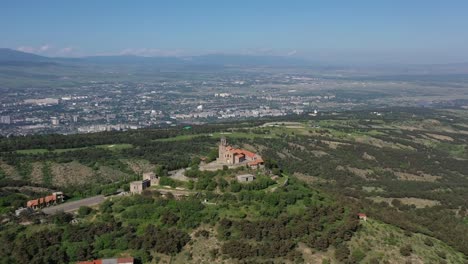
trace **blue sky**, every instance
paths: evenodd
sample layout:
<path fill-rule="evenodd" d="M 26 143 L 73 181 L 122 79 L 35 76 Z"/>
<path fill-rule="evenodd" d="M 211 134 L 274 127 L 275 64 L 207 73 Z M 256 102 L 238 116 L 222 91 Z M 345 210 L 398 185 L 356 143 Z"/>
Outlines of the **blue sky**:
<path fill-rule="evenodd" d="M 264 54 L 303 57 L 319 61 L 349 62 L 406 63 L 439 63 L 468 61 L 468 1 L 392 0 L 361 1 L 357 0 L 298 1 L 258 1 L 224 0 L 210 1 L 197 0 L 187 1 L 119 1 L 86 1 L 50 1 L 2 0 L 0 4 L 0 46 L 52 56 L 68 56 L 130 54 L 149 56 L 178 56 L 214 53 Z"/>

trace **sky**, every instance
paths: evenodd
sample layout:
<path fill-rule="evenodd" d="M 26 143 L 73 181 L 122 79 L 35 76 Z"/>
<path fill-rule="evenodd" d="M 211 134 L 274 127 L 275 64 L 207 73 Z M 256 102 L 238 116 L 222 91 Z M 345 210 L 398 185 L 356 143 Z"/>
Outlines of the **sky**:
<path fill-rule="evenodd" d="M 77 1 L 19 0 L 1 0 L 0 5 L 0 47 L 10 48 L 42 55 L 68 57 L 103 55 L 185 56 L 218 53 L 291 56 L 305 58 L 316 61 L 350 63 L 437 63 L 468 62 L 468 1 L 433 0 L 374 0 L 370 1 L 358 0 L 323 0 L 246 1 L 240 0 L 225 1 L 193 0 L 182 1 L 174 0 L 161 1 L 81 0 Z"/>

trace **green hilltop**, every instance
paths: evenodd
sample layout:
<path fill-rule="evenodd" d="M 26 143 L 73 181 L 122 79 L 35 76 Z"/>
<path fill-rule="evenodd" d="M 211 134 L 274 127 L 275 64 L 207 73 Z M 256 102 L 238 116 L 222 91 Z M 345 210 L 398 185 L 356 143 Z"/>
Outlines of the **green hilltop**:
<path fill-rule="evenodd" d="M 141 129 L 135 131 L 69 135 L 42 135 L 0 138 L 0 205 L 1 217 L 0 242 L 5 246 L 0 249 L 0 263 L 65 263 L 83 260 L 119 256 L 132 256 L 144 263 L 456 263 L 467 263 L 468 247 L 468 174 L 468 111 L 425 110 L 402 108 L 376 112 L 354 111 L 291 118 L 192 126 L 190 130 L 179 127 L 167 129 Z M 47 215 L 39 213 L 14 215 L 15 209 L 26 204 L 26 200 L 42 197 L 54 191 L 62 191 L 67 197 L 66 203 L 97 195 L 106 195 L 105 201 L 98 205 L 79 208 L 76 212 Z M 266 166 L 257 170 L 244 166 L 204 169 L 218 157 L 218 141 L 225 136 L 231 145 L 261 154 Z M 159 185 L 148 188 L 140 195 L 116 195 L 129 190 L 129 183 L 140 179 L 145 172 L 154 172 L 159 178 Z M 251 174 L 256 177 L 252 183 L 238 183 L 236 175 Z M 367 221 L 357 219 L 357 213 L 366 213 Z"/>

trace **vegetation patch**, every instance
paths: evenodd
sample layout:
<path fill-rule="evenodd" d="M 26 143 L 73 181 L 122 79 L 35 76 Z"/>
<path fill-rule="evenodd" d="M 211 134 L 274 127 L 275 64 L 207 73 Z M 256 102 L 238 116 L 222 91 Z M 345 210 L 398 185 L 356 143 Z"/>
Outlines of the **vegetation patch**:
<path fill-rule="evenodd" d="M 398 198 L 394 198 L 375 196 L 377 197 L 370 197 L 368 198 L 377 203 L 384 202 L 388 203 L 390 205 L 398 207 L 402 204 L 407 205 L 413 205 L 417 208 L 422 208 L 436 206 L 440 205 L 440 201 L 425 199 L 410 197 Z M 400 202 L 395 202 L 395 201 L 399 201 Z"/>

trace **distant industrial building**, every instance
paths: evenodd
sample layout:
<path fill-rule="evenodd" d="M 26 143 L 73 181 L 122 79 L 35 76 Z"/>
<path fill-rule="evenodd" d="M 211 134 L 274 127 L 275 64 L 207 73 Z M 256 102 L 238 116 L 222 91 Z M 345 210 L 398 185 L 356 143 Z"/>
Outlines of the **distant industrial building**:
<path fill-rule="evenodd" d="M 44 105 L 55 105 L 59 103 L 59 99 L 51 98 L 45 98 L 41 99 L 28 99 L 24 100 L 24 103 L 27 104 Z"/>

